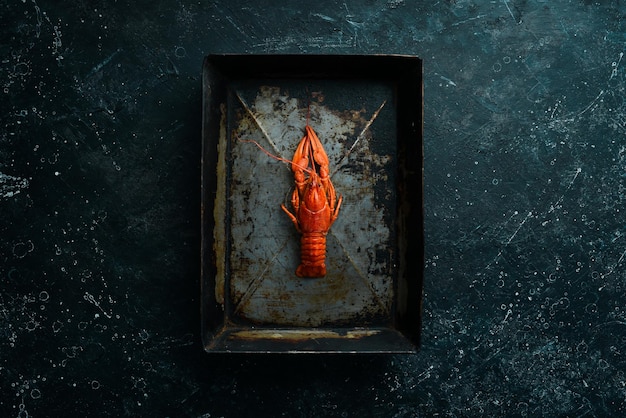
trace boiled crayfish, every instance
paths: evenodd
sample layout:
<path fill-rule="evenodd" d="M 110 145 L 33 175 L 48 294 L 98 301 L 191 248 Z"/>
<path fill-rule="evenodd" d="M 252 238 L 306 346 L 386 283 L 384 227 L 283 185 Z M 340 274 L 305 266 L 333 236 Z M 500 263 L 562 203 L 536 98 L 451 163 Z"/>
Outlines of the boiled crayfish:
<path fill-rule="evenodd" d="M 342 195 L 337 199 L 336 193 L 329 174 L 329 159 L 317 135 L 309 125 L 307 120 L 304 136 L 298 145 L 291 162 L 296 187 L 292 194 L 291 203 L 293 207 L 293 213 L 282 203 L 281 208 L 290 218 L 301 235 L 301 262 L 296 271 L 298 277 L 314 278 L 326 276 L 325 258 L 326 254 L 326 236 L 331 226 L 337 218 L 342 201 Z"/>

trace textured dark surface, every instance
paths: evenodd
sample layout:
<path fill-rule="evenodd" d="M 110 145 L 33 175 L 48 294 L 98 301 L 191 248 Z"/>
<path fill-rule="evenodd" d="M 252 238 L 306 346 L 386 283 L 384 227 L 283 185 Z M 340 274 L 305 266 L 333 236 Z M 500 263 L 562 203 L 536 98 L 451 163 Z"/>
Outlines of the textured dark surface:
<path fill-rule="evenodd" d="M 626 242 L 624 220 L 626 164 L 626 59 L 626 7 L 618 1 L 446 1 L 316 2 L 270 7 L 270 2 L 84 1 L 60 2 L 26 0 L 3 2 L 1 38 L 0 235 L 0 416 L 121 415 L 158 416 L 298 416 L 523 415 L 618 416 L 626 410 Z M 199 333 L 199 175 L 202 57 L 208 53 L 398 53 L 422 56 L 425 68 L 425 305 L 421 351 L 417 356 L 307 357 L 243 357 L 209 356 L 202 351 Z"/>

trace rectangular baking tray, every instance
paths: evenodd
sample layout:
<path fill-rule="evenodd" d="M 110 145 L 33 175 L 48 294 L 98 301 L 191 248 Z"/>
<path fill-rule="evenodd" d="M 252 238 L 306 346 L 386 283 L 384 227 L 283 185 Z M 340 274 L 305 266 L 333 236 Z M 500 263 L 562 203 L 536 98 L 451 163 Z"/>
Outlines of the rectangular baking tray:
<path fill-rule="evenodd" d="M 278 353 L 415 353 L 420 342 L 423 277 L 423 96 L 422 61 L 418 57 L 399 55 L 222 55 L 207 55 L 203 67 L 201 306 L 203 346 L 207 352 Z M 308 122 L 318 135 L 329 158 L 330 178 L 343 201 L 338 217 L 328 233 L 326 255 L 327 275 L 322 278 L 299 278 L 294 274 L 300 259 L 299 234 L 280 206 L 290 207 L 295 182 L 290 165 L 267 154 L 290 160 Z"/>

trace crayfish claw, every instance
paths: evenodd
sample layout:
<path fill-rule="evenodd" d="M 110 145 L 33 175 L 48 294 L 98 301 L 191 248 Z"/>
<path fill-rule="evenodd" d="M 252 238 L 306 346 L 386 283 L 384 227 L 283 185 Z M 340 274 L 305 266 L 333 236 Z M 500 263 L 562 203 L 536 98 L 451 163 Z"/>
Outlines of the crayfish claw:
<path fill-rule="evenodd" d="M 323 179 L 327 178 L 329 174 L 329 159 L 324 149 L 322 144 L 317 135 L 311 127 L 308 124 L 306 127 L 306 137 L 309 141 L 309 146 L 312 152 L 313 158 L 316 164 L 319 165 L 320 171 L 320 177 Z"/>

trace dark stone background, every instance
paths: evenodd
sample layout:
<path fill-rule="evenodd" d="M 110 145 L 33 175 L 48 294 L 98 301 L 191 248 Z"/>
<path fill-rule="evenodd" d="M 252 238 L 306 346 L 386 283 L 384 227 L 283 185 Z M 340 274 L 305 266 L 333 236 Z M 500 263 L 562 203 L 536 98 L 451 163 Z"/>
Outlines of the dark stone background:
<path fill-rule="evenodd" d="M 626 413 L 626 231 L 624 220 L 626 165 L 626 6 L 620 1 L 466 0 L 422 2 L 405 0 L 292 2 L 289 6 L 273 6 L 271 1 L 86 1 L 17 0 L 1 2 L 0 95 L 0 415 L 5 416 L 338 416 L 608 416 Z M 202 351 L 199 333 L 199 175 L 202 58 L 210 52 L 261 53 L 399 53 L 423 56 L 425 68 L 425 305 L 421 351 L 418 355 L 385 357 L 209 356 Z"/>

